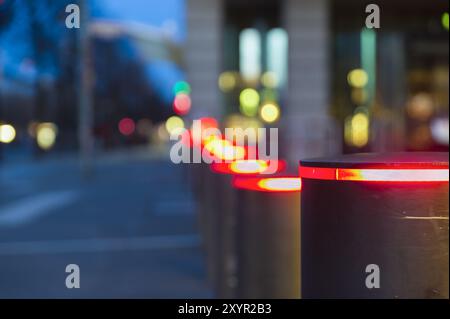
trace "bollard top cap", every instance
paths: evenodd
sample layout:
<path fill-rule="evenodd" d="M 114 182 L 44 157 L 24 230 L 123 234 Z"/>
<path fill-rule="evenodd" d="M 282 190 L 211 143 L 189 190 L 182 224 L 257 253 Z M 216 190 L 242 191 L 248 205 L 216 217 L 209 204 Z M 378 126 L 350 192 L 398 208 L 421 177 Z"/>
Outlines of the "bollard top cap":
<path fill-rule="evenodd" d="M 371 168 L 388 169 L 448 169 L 449 157 L 449 153 L 445 152 L 404 152 L 400 153 L 366 153 L 343 155 L 335 157 L 306 159 L 300 161 L 300 166 L 305 167 L 341 168 L 369 169 Z"/>

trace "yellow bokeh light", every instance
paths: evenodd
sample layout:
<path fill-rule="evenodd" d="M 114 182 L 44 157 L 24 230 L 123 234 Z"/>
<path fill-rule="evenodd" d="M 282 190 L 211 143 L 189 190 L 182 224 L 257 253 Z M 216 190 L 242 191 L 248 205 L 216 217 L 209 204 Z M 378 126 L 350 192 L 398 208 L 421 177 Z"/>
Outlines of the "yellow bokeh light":
<path fill-rule="evenodd" d="M 266 122 L 267 123 L 272 123 L 278 120 L 280 115 L 280 111 L 279 107 L 275 104 L 271 103 L 268 103 L 263 106 L 260 113 L 262 120 Z"/>
<path fill-rule="evenodd" d="M 368 144 L 369 138 L 369 119 L 367 115 L 363 113 L 357 113 L 352 117 L 351 122 L 351 136 L 352 144 L 357 147 L 362 147 Z"/>
<path fill-rule="evenodd" d="M 369 79 L 368 75 L 366 71 L 362 69 L 357 69 L 350 71 L 347 77 L 347 78 L 349 85 L 355 88 L 364 88 L 368 83 Z"/>
<path fill-rule="evenodd" d="M 36 133 L 36 137 L 37 143 L 40 148 L 44 150 L 48 150 L 52 148 L 56 142 L 57 132 L 58 131 L 56 125 L 52 123 L 42 123 L 37 126 Z"/>
<path fill-rule="evenodd" d="M 441 20 L 442 22 L 443 27 L 448 31 L 450 27 L 450 17 L 448 12 L 445 12 L 442 16 Z"/>
<path fill-rule="evenodd" d="M 218 84 L 220 89 L 224 92 L 229 92 L 233 90 L 236 87 L 237 83 L 237 77 L 235 73 L 234 72 L 226 71 L 228 72 L 223 72 L 219 77 Z"/>
<path fill-rule="evenodd" d="M 368 116 L 366 114 L 362 113 L 357 113 L 359 114 L 354 115 L 352 119 L 352 128 L 355 130 L 365 130 L 368 128 L 369 124 Z"/>
<path fill-rule="evenodd" d="M 279 86 L 279 82 L 277 76 L 274 72 L 266 72 L 262 75 L 261 80 L 262 85 L 266 87 L 267 88 L 275 88 Z"/>
<path fill-rule="evenodd" d="M 166 129 L 169 134 L 177 134 L 181 133 L 185 126 L 183 119 L 177 116 L 173 116 L 169 118 L 168 118 L 165 124 Z"/>
<path fill-rule="evenodd" d="M 406 108 L 407 114 L 412 118 L 417 120 L 426 121 L 433 116 L 435 109 L 433 99 L 431 95 L 426 93 L 419 93 L 411 98 Z"/>
<path fill-rule="evenodd" d="M 344 125 L 344 139 L 346 144 L 351 146 L 353 145 L 352 132 L 352 116 L 347 116 L 349 117 L 346 117 Z"/>
<path fill-rule="evenodd" d="M 258 92 L 254 89 L 248 88 L 241 92 L 239 99 L 240 103 L 240 109 L 243 114 L 250 117 L 255 116 L 257 113 L 260 100 L 260 96 Z"/>
<path fill-rule="evenodd" d="M 13 126 L 8 124 L 0 124 L 0 143 L 8 144 L 14 141 L 14 140 L 16 136 L 16 132 Z"/>

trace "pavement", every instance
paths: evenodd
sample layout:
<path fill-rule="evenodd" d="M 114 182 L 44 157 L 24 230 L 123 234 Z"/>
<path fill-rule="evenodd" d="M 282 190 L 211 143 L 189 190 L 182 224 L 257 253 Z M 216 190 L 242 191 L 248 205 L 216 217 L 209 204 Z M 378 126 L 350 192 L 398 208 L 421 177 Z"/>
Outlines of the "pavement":
<path fill-rule="evenodd" d="M 197 226 L 196 209 L 183 167 L 175 165 L 160 156 L 153 156 L 150 151 L 137 151 L 128 150 L 98 157 L 95 161 L 92 176 L 88 179 L 81 177 L 78 159 L 68 156 L 34 162 L 0 163 L 0 298 L 211 298 L 211 292 L 206 281 L 206 273 Z M 80 269 L 80 288 L 67 289 L 65 267 L 70 264 L 77 264 Z"/>

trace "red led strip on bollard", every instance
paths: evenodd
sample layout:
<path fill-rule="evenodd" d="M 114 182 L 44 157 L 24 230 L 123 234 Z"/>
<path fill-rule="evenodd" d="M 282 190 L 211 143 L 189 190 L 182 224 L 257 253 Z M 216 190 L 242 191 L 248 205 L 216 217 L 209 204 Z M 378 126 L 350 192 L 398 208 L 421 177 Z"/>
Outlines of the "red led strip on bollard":
<path fill-rule="evenodd" d="M 280 177 L 260 178 L 256 178 L 234 177 L 233 182 L 233 186 L 238 189 L 250 190 L 254 191 L 265 192 L 279 193 L 290 192 L 297 192 L 301 191 L 301 179 L 297 177 Z"/>
<path fill-rule="evenodd" d="M 361 181 L 384 182 L 449 182 L 449 169 L 423 168 L 411 168 L 405 169 L 401 168 L 397 169 L 373 168 L 361 169 L 335 168 L 310 167 L 300 166 L 300 177 L 308 179 L 330 180 L 341 181 Z"/>
<path fill-rule="evenodd" d="M 245 175 L 254 175 L 263 174 L 269 169 L 271 165 L 276 165 L 276 172 L 280 172 L 284 170 L 287 164 L 283 161 L 275 161 L 253 160 L 240 160 L 229 163 L 211 163 L 211 170 L 216 173 L 224 174 Z"/>

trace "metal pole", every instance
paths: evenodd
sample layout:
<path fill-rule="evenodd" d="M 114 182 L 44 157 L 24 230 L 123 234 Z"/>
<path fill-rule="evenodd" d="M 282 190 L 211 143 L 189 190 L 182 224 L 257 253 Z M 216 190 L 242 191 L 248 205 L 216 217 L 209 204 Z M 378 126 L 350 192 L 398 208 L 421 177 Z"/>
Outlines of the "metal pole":
<path fill-rule="evenodd" d="M 5 77 L 4 76 L 3 71 L 4 73 L 3 66 L 3 52 L 0 48 L 0 125 L 2 124 L 3 116 L 3 106 L 2 85 Z M 0 163 L 2 162 L 3 158 L 3 145 L 0 141 Z"/>
<path fill-rule="evenodd" d="M 89 13 L 88 0 L 80 0 L 80 20 L 81 22 L 79 32 L 79 47 L 80 69 L 80 75 L 79 79 L 80 83 L 79 112 L 79 118 L 78 133 L 80 152 L 80 166 L 83 176 L 88 177 L 92 174 L 93 140 L 92 132 L 93 124 L 92 86 L 93 79 L 92 60 L 92 56 L 90 47 L 89 26 Z"/>

